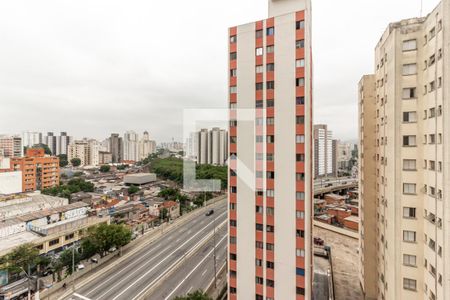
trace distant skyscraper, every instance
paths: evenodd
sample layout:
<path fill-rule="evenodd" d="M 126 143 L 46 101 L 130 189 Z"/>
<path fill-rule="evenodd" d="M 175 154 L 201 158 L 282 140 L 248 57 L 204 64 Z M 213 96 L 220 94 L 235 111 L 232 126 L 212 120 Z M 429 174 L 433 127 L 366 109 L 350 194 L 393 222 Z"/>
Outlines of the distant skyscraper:
<path fill-rule="evenodd" d="M 314 170 L 315 178 L 323 177 L 328 176 L 337 176 L 337 141 L 333 139 L 332 132 L 328 129 L 327 125 L 319 124 L 321 125 L 314 125 Z"/>
<path fill-rule="evenodd" d="M 139 153 L 138 160 L 142 160 L 146 158 L 151 154 L 156 153 L 156 142 L 151 140 L 150 139 L 149 132 L 145 131 L 142 138 L 139 142 Z"/>
<path fill-rule="evenodd" d="M 43 142 L 42 137 L 42 133 L 38 132 L 36 132 L 26 131 L 22 133 L 22 136 L 23 146 L 29 148 L 34 146 L 35 145 L 40 144 Z"/>
<path fill-rule="evenodd" d="M 109 140 L 110 146 L 110 151 L 112 155 L 112 162 L 115 163 L 120 163 L 123 159 L 123 141 L 119 134 L 111 134 L 111 136 Z"/>
<path fill-rule="evenodd" d="M 230 28 L 229 33 L 229 54 L 230 60 L 228 65 L 230 113 L 229 208 L 228 287 L 230 300 L 270 300 L 312 299 L 312 251 L 312 163 L 312 93 L 311 4 L 309 0 L 269 0 L 269 19 Z M 253 121 L 235 119 L 256 107 Z"/>
<path fill-rule="evenodd" d="M 68 147 L 71 142 L 73 142 L 73 137 L 69 136 L 68 136 L 66 132 L 62 132 L 61 131 L 60 136 L 56 137 L 56 155 L 60 155 L 62 154 L 67 155 Z"/>
<path fill-rule="evenodd" d="M 52 155 L 56 155 L 57 151 L 57 138 L 54 134 L 53 132 L 48 132 L 44 139 L 44 144 L 46 144 L 50 150 L 52 154 Z"/>
<path fill-rule="evenodd" d="M 72 142 L 68 147 L 68 160 L 70 161 L 75 158 L 81 159 L 81 166 L 95 166 L 99 165 L 100 161 L 99 154 L 99 145 L 98 141 L 91 139 L 90 140 L 84 139 L 86 140 L 76 141 Z"/>
<path fill-rule="evenodd" d="M 139 159 L 139 140 L 138 135 L 136 132 L 132 131 L 128 131 L 124 134 L 123 143 L 123 160 L 128 161 L 138 161 Z"/>
<path fill-rule="evenodd" d="M 22 157 L 23 155 L 23 149 L 22 138 L 19 136 L 0 136 L 0 149 L 2 153 L 2 156 L 7 157 Z"/>

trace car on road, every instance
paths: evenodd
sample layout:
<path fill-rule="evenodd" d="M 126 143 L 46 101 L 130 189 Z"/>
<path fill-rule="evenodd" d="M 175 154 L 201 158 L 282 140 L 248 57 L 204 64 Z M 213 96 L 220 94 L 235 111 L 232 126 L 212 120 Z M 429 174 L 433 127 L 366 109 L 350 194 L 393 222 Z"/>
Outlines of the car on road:
<path fill-rule="evenodd" d="M 91 258 L 91 262 L 94 263 L 98 263 L 98 259 L 96 258 Z"/>
<path fill-rule="evenodd" d="M 77 266 L 78 271 L 79 270 L 83 270 L 85 268 L 84 264 L 80 264 L 78 265 Z"/>
<path fill-rule="evenodd" d="M 214 210 L 212 209 L 210 210 L 204 215 L 209 216 L 210 216 L 214 214 Z"/>

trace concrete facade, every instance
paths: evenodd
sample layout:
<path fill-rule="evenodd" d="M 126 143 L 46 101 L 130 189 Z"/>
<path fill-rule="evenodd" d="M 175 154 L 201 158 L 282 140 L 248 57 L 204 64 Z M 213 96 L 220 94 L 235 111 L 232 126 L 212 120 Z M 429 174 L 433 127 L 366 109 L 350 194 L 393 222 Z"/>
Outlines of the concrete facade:
<path fill-rule="evenodd" d="M 369 223 L 368 217 L 364 219 L 365 244 L 375 244 L 377 254 L 371 258 L 365 257 L 365 261 L 376 259 L 377 269 L 377 299 L 450 299 L 450 272 L 448 259 L 450 255 L 450 241 L 448 237 L 450 226 L 450 207 L 447 201 L 450 183 L 450 172 L 447 146 L 450 139 L 450 122 L 447 117 L 450 113 L 450 106 L 447 102 L 450 94 L 449 70 L 450 56 L 449 47 L 450 37 L 448 33 L 450 29 L 450 0 L 443 0 L 427 17 L 404 20 L 390 25 L 381 38 L 375 50 L 375 106 L 372 110 L 376 118 L 368 121 L 376 124 L 374 133 L 375 139 L 367 143 L 375 143 L 375 177 L 376 197 L 371 199 L 364 195 L 364 204 L 376 202 L 377 214 L 375 225 Z M 373 225 L 376 229 L 376 238 L 369 241 L 366 230 Z M 364 168 L 364 172 L 370 172 L 369 168 Z M 364 184 L 369 180 L 365 177 Z"/>
<path fill-rule="evenodd" d="M 230 125 L 229 166 L 230 170 L 229 185 L 229 280 L 228 299 L 311 299 L 312 269 L 311 223 L 312 217 L 312 106 L 311 9 L 310 1 L 270 0 L 269 5 L 269 19 L 230 28 L 229 33 L 229 79 Z"/>

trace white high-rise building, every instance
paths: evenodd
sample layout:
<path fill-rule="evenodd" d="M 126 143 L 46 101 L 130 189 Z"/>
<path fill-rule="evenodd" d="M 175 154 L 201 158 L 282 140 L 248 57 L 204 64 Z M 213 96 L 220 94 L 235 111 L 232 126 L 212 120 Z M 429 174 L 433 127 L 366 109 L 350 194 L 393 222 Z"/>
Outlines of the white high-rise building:
<path fill-rule="evenodd" d="M 124 134 L 123 143 L 123 160 L 128 161 L 139 161 L 139 138 L 137 133 L 133 131 L 128 131 Z"/>
<path fill-rule="evenodd" d="M 61 135 L 56 137 L 56 153 L 53 155 L 67 155 L 68 147 L 73 141 L 73 137 L 69 136 L 68 136 L 66 132 L 62 132 L 59 134 Z"/>
<path fill-rule="evenodd" d="M 194 160 L 199 164 L 225 165 L 228 158 L 228 131 L 218 128 L 214 128 L 211 130 L 203 129 L 198 132 L 191 133 L 187 143 L 187 157 Z"/>
<path fill-rule="evenodd" d="M 25 147 L 32 147 L 35 145 L 40 144 L 43 142 L 42 139 L 42 133 L 38 132 L 24 131 L 22 134 L 22 139 L 24 148 Z"/>
<path fill-rule="evenodd" d="M 150 139 L 149 132 L 145 131 L 142 138 L 139 142 L 139 157 L 138 155 L 139 160 L 142 160 L 146 158 L 150 155 L 156 153 L 156 142 Z"/>

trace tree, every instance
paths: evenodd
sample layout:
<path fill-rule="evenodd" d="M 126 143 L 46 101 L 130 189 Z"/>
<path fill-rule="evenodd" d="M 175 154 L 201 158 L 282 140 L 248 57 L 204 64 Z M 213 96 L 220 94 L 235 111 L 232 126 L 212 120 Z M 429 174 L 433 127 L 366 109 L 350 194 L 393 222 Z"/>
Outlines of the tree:
<path fill-rule="evenodd" d="M 71 275 L 73 271 L 73 265 L 77 266 L 81 260 L 81 256 L 79 252 L 72 249 L 67 249 L 62 252 L 59 259 L 59 262 L 62 267 L 66 269 L 66 275 Z"/>
<path fill-rule="evenodd" d="M 165 199 L 166 200 L 172 199 L 176 199 L 178 197 L 179 193 L 179 189 L 169 188 L 164 188 L 158 193 L 158 197 L 161 197 Z"/>
<path fill-rule="evenodd" d="M 197 290 L 197 291 L 190 293 L 185 296 L 179 296 L 174 299 L 176 300 L 213 300 L 208 295 L 201 290 Z"/>
<path fill-rule="evenodd" d="M 81 159 L 77 158 L 74 158 L 70 160 L 71 163 L 73 167 L 77 167 L 81 165 Z"/>
<path fill-rule="evenodd" d="M 136 193 L 140 191 L 140 188 L 134 185 L 131 185 L 128 189 L 128 194 L 131 195 Z"/>
<path fill-rule="evenodd" d="M 129 243 L 131 240 L 132 233 L 130 229 L 129 229 L 123 225 L 111 224 L 101 224 L 97 226 L 90 229 L 87 239 L 90 241 L 84 243 L 90 243 L 85 245 L 85 247 L 89 246 L 89 252 L 94 250 L 103 257 L 110 248 L 115 247 L 121 247 Z"/>
<path fill-rule="evenodd" d="M 3 264 L 5 264 L 7 269 L 12 273 L 20 273 L 25 270 L 28 272 L 28 267 L 35 266 L 38 262 L 39 254 L 39 250 L 35 248 L 34 244 L 28 243 L 17 247 L 9 254 L 4 259 Z"/>
<path fill-rule="evenodd" d="M 33 149 L 44 149 L 45 154 L 50 155 L 52 155 L 52 151 L 50 149 L 48 145 L 41 143 L 40 144 L 36 144 L 31 147 Z"/>
<path fill-rule="evenodd" d="M 58 154 L 59 162 L 59 166 L 61 167 L 65 167 L 69 164 L 67 155 L 65 154 L 60 154 L 59 156 Z"/>
<path fill-rule="evenodd" d="M 100 172 L 105 173 L 109 172 L 110 170 L 110 166 L 108 165 L 102 165 L 100 168 Z"/>
<path fill-rule="evenodd" d="M 168 218 L 169 212 L 167 208 L 162 208 L 161 211 L 161 218 L 162 220 L 166 220 Z"/>

